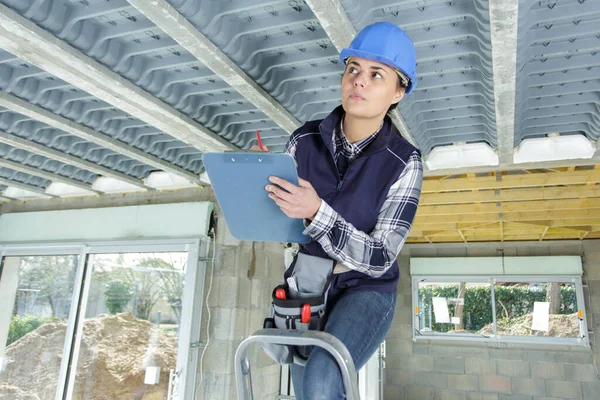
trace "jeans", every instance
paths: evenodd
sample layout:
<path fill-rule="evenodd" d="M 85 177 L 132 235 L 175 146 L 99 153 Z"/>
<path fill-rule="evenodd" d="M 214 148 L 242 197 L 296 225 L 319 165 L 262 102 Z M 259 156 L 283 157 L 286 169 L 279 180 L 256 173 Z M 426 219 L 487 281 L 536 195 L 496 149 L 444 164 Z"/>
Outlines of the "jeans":
<path fill-rule="evenodd" d="M 341 297 L 330 312 L 325 328 L 325 332 L 330 333 L 342 341 L 351 355 L 357 372 L 363 366 L 376 351 L 390 329 L 395 309 L 397 293 L 386 293 L 370 291 L 359 291 L 353 293 L 345 294 Z M 345 398 L 344 387 L 341 372 L 336 361 L 327 350 L 315 346 L 304 368 L 296 364 L 291 364 L 291 371 L 295 394 L 297 400 L 336 400 Z"/>

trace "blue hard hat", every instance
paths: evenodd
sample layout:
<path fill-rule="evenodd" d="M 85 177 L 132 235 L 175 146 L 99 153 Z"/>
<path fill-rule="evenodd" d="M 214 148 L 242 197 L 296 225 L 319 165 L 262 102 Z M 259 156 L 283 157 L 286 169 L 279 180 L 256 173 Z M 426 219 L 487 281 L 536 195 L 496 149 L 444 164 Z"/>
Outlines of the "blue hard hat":
<path fill-rule="evenodd" d="M 342 50 L 340 54 L 340 60 L 345 64 L 348 57 L 356 57 L 370 60 L 380 62 L 398 70 L 404 74 L 409 80 L 406 90 L 407 95 L 417 86 L 416 65 L 416 57 L 414 45 L 412 41 L 405 31 L 394 24 L 386 22 L 377 22 L 362 29 L 352 41 L 349 47 Z"/>

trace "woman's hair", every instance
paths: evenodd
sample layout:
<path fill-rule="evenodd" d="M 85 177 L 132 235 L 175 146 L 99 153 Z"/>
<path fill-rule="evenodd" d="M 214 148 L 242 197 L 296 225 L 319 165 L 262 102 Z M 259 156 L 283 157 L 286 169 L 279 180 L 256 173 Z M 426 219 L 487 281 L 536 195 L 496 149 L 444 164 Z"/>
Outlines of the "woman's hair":
<path fill-rule="evenodd" d="M 407 87 L 405 84 L 404 84 L 399 75 L 397 75 L 397 85 L 398 89 L 403 89 L 405 92 Z M 394 111 L 399 103 L 398 101 L 397 103 L 391 104 L 388 109 L 387 112 L 388 115 L 390 115 L 392 111 Z"/>

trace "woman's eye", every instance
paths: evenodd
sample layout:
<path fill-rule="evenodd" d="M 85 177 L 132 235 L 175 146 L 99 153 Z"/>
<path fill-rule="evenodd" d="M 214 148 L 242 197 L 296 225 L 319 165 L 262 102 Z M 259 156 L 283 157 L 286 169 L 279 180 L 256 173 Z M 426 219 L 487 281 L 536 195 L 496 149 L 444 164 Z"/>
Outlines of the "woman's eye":
<path fill-rule="evenodd" d="M 383 77 L 377 72 L 375 72 L 372 74 L 373 78 L 377 79 L 381 79 Z"/>
<path fill-rule="evenodd" d="M 357 72 L 355 68 L 351 67 L 348 69 L 349 74 L 350 73 L 353 74 Z"/>

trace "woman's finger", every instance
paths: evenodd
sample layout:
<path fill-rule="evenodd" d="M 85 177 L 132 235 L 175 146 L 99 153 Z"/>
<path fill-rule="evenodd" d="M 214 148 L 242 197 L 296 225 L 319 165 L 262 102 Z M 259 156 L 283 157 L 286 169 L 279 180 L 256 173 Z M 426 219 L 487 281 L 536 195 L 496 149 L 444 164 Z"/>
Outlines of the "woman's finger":
<path fill-rule="evenodd" d="M 294 196 L 291 194 L 274 185 L 266 185 L 266 190 L 270 192 L 279 198 L 285 199 L 287 201 L 292 201 Z"/>
<path fill-rule="evenodd" d="M 281 187 L 287 191 L 292 194 L 297 192 L 299 188 L 291 183 L 281 178 L 275 177 L 274 178 L 273 176 L 269 178 L 269 181 Z"/>

